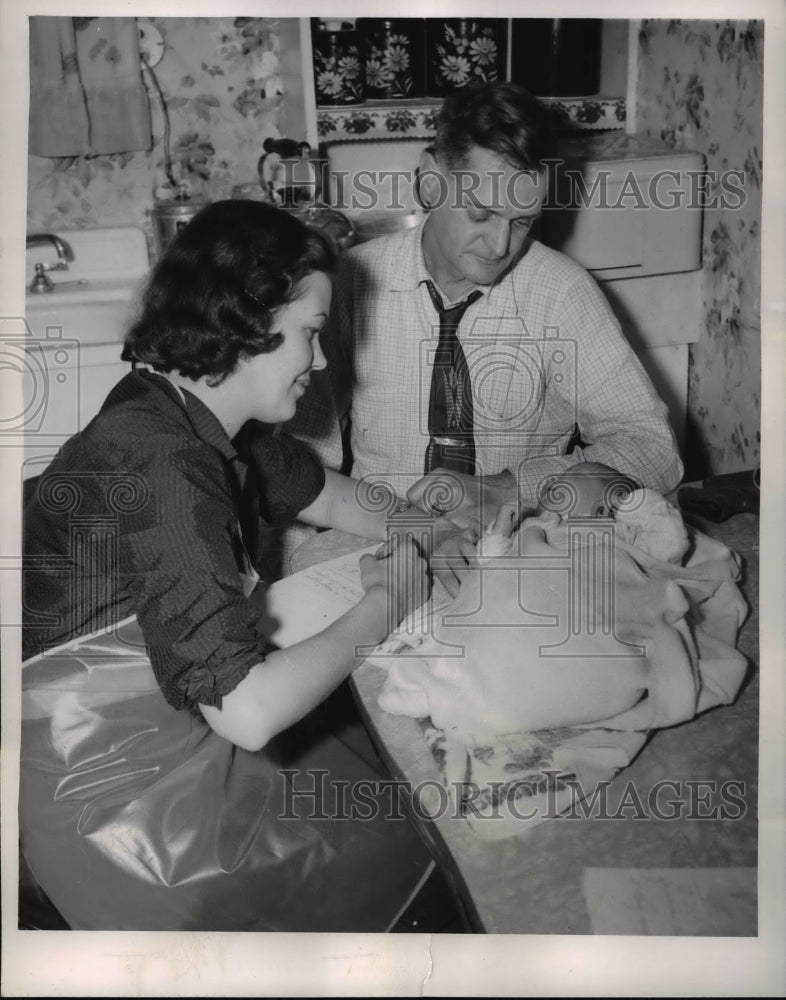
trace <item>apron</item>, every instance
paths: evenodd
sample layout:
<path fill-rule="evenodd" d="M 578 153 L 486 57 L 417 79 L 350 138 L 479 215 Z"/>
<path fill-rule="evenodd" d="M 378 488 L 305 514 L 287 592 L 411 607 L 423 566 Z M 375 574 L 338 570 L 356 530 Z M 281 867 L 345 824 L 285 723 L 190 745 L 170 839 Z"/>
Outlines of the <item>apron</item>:
<path fill-rule="evenodd" d="M 412 824 L 390 808 L 390 788 L 373 786 L 385 777 L 325 727 L 327 709 L 321 708 L 258 752 L 247 752 L 216 735 L 204 720 L 169 706 L 156 683 L 136 618 L 127 619 L 111 630 L 76 639 L 23 664 L 20 832 L 23 851 L 35 877 L 73 930 L 133 930 L 383 932 L 391 925 L 430 867 L 431 856 Z M 367 808 L 359 818 L 349 816 L 336 782 L 364 782 L 378 790 L 377 809 Z"/>

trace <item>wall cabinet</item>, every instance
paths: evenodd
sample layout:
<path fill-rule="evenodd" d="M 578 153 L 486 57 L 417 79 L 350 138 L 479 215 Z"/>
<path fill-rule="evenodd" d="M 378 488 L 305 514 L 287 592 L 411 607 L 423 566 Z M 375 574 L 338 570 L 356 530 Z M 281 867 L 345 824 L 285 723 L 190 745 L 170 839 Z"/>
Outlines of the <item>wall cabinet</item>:
<path fill-rule="evenodd" d="M 315 148 L 319 142 L 356 138 L 409 137 L 426 137 L 433 134 L 441 98 L 427 97 L 399 100 L 368 100 L 359 105 L 350 106 L 316 107 L 310 18 L 300 19 L 300 33 L 309 140 Z M 626 128 L 629 91 L 630 64 L 636 53 L 630 53 L 630 39 L 636 35 L 636 22 L 614 19 L 603 19 L 602 28 L 599 93 L 586 97 L 543 97 L 561 119 L 572 128 L 584 130 L 622 130 Z M 506 76 L 511 79 L 516 52 L 513 46 L 513 19 L 508 19 L 506 66 Z M 516 23 L 526 25 L 527 19 L 515 19 Z"/>

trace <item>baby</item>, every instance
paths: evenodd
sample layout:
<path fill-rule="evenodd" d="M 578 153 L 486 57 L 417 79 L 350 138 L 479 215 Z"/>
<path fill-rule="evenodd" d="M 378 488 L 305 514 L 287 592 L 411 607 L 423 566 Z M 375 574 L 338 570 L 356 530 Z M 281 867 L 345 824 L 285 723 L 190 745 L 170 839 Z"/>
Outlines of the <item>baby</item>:
<path fill-rule="evenodd" d="M 608 517 L 614 519 L 617 538 L 662 561 L 680 565 L 691 544 L 679 510 L 654 491 L 640 488 L 633 479 L 601 463 L 579 462 L 562 473 L 549 477 L 541 488 L 536 516 L 542 522 L 561 525 L 568 519 L 587 517 Z M 479 547 L 480 555 L 492 557 L 503 554 L 506 539 L 511 537 L 517 521 L 514 505 L 503 505 L 494 522 L 488 527 Z"/>
<path fill-rule="evenodd" d="M 598 516 L 612 516 L 621 503 L 638 489 L 638 484 L 630 477 L 622 474 L 604 464 L 592 462 L 579 462 L 562 473 L 549 477 L 541 489 L 539 497 L 538 514 L 555 513 L 561 517 Z"/>

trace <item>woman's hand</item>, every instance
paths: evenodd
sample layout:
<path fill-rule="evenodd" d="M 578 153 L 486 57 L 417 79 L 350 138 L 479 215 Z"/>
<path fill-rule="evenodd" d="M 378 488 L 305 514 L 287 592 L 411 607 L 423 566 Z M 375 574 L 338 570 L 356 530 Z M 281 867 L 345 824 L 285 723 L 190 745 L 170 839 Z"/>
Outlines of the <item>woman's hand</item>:
<path fill-rule="evenodd" d="M 273 737 L 302 718 L 325 698 L 411 612 L 425 602 L 429 595 L 429 577 L 426 564 L 410 537 L 396 537 L 380 547 L 376 555 L 364 554 L 360 561 L 361 581 L 365 593 L 359 602 L 321 632 L 292 646 L 269 653 L 263 661 L 255 665 L 233 691 L 223 697 L 222 708 L 200 705 L 203 716 L 216 733 L 250 752 L 261 749 Z"/>
<path fill-rule="evenodd" d="M 428 560 L 432 573 L 451 597 L 457 597 L 462 581 L 471 567 L 475 564 L 475 556 L 479 533 L 472 527 L 459 527 L 445 516 L 435 517 L 414 506 L 402 509 L 389 518 L 387 525 L 389 538 L 410 534 L 416 538 L 419 550 Z"/>
<path fill-rule="evenodd" d="M 397 627 L 404 618 L 427 600 L 430 592 L 430 582 L 427 564 L 410 536 L 395 534 L 373 554 L 366 554 L 360 558 L 361 582 L 367 598 L 383 601 L 387 612 L 388 633 Z"/>
<path fill-rule="evenodd" d="M 463 580 L 472 567 L 476 564 L 476 553 L 479 534 L 474 528 L 461 529 L 444 519 L 444 528 L 435 537 L 433 551 L 430 564 L 433 573 L 451 597 L 455 598 L 458 594 Z"/>

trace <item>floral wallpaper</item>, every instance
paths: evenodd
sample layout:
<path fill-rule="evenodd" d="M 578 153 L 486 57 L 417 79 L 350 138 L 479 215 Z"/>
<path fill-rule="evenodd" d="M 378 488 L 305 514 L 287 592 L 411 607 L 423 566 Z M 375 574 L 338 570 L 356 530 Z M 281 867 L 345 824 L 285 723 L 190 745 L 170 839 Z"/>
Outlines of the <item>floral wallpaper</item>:
<path fill-rule="evenodd" d="M 284 75 L 293 46 L 298 46 L 298 19 L 246 18 L 154 18 L 149 19 L 164 39 L 164 57 L 153 69 L 165 96 L 170 118 L 170 153 L 176 179 L 186 179 L 194 191 L 214 200 L 229 197 L 234 184 L 257 181 L 256 167 L 266 137 L 305 138 L 301 79 Z M 155 191 L 166 185 L 164 149 L 165 124 L 158 95 L 147 71 L 142 73 L 152 108 L 153 148 L 151 152 L 54 159 L 30 156 L 28 160 L 28 231 L 52 231 L 124 224 L 138 224 L 146 233 L 152 249 L 151 209 Z"/>
<path fill-rule="evenodd" d="M 637 92 L 637 131 L 704 154 L 710 182 L 707 188 L 710 201 L 704 212 L 703 240 L 704 292 L 701 340 L 692 345 L 689 382 L 689 431 L 686 478 L 693 478 L 754 468 L 760 464 L 760 254 L 763 112 L 763 21 L 681 21 L 649 20 L 642 23 L 639 41 L 639 74 Z M 729 183 L 739 192 L 729 196 Z"/>

